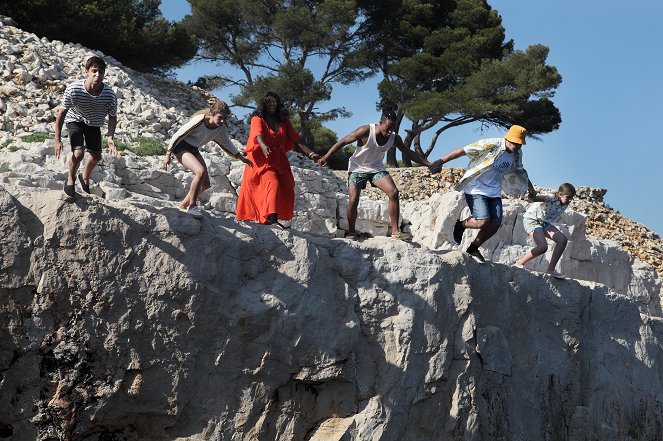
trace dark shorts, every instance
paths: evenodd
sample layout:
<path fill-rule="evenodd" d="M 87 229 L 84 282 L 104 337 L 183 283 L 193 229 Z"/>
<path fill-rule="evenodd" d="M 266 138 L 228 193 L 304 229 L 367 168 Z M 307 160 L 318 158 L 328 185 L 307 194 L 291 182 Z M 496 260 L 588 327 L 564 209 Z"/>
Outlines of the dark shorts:
<path fill-rule="evenodd" d="M 200 156 L 200 153 L 198 147 L 196 147 L 184 141 L 180 141 L 174 148 L 172 152 L 175 156 L 182 154 L 186 152 L 192 153 L 195 156 Z"/>
<path fill-rule="evenodd" d="M 370 182 L 373 187 L 375 187 L 375 182 L 383 178 L 390 176 L 387 171 L 382 171 L 373 173 L 354 172 L 350 172 L 348 179 L 348 186 L 352 186 L 356 187 L 360 189 L 365 189 L 367 182 Z"/>
<path fill-rule="evenodd" d="M 502 201 L 501 197 L 488 197 L 480 195 L 469 194 L 465 193 L 465 197 L 467 204 L 470 209 L 473 218 L 479 220 L 488 220 L 497 222 L 501 222 L 503 216 L 502 207 Z"/>
<path fill-rule="evenodd" d="M 69 122 L 66 125 L 68 131 L 72 153 L 76 150 L 87 150 L 89 154 L 97 159 L 101 158 L 102 149 L 101 144 L 101 131 L 100 127 L 93 127 L 81 122 Z"/>

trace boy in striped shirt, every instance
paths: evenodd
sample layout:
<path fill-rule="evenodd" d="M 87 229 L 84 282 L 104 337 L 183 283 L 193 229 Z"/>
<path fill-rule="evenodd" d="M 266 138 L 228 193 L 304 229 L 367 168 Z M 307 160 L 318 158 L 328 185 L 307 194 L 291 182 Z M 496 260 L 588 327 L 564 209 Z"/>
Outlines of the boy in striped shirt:
<path fill-rule="evenodd" d="M 55 124 L 55 154 L 58 159 L 62 153 L 63 145 L 61 139 L 61 133 L 63 122 L 67 127 L 72 153 L 69 163 L 69 172 L 63 190 L 66 196 L 72 199 L 75 195 L 75 185 L 76 173 L 84 156 L 84 150 L 88 150 L 89 156 L 82 174 L 77 174 L 82 188 L 86 193 L 90 193 L 89 182 L 92 171 L 102 157 L 101 138 L 101 129 L 108 114 L 108 122 L 107 141 L 111 154 L 118 155 L 114 141 L 114 133 L 117 122 L 117 98 L 111 87 L 103 82 L 106 68 L 106 64 L 104 60 L 96 55 L 87 59 L 85 67 L 85 79 L 78 80 L 68 85 L 65 91 L 62 105 L 57 114 Z"/>

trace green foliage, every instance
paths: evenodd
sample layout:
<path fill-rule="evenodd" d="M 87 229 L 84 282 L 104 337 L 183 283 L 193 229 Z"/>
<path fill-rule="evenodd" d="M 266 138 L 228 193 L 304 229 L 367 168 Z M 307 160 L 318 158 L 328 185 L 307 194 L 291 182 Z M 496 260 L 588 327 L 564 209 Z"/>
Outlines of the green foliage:
<path fill-rule="evenodd" d="M 114 139 L 116 148 L 119 152 L 120 151 L 130 150 L 130 145 L 117 139 Z M 108 145 L 106 137 L 102 137 L 102 149 L 104 150 L 108 148 Z"/>
<path fill-rule="evenodd" d="M 383 72 L 384 78 L 380 85 L 381 106 L 392 108 L 413 122 L 404 141 L 407 147 L 414 143 L 419 152 L 428 156 L 433 149 L 438 138 L 444 131 L 460 125 L 476 122 L 503 127 L 517 124 L 525 126 L 532 135 L 549 132 L 558 128 L 561 122 L 561 116 L 551 100 L 562 78 L 554 67 L 545 65 L 549 49 L 540 45 L 531 46 L 525 51 L 513 51 L 513 41 L 505 41 L 505 33 L 499 15 L 483 0 L 459 0 L 452 2 L 441 0 L 420 0 L 373 2 L 361 0 L 361 5 L 369 19 L 376 56 L 375 67 Z M 419 145 L 421 133 L 433 129 L 435 133 L 425 153 Z M 389 156 L 389 164 L 396 164 L 394 153 Z"/>
<path fill-rule="evenodd" d="M 334 84 L 353 84 L 374 74 L 367 66 L 370 62 L 361 23 L 362 17 L 354 0 L 290 0 L 286 1 L 266 0 L 189 0 L 193 11 L 182 23 L 201 40 L 201 58 L 219 62 L 238 69 L 239 75 L 233 76 L 230 70 L 213 78 L 207 77 L 201 80 L 206 84 L 239 86 L 241 92 L 232 98 L 237 105 L 252 108 L 268 90 L 277 93 L 295 116 L 300 118 L 305 141 L 309 144 L 315 143 L 311 130 L 317 122 L 322 122 L 348 114 L 343 107 L 320 111 L 318 104 L 331 99 Z M 310 67 L 313 62 L 326 66 L 322 72 L 316 74 Z"/>
<path fill-rule="evenodd" d="M 311 133 L 313 137 L 315 147 L 308 146 L 320 155 L 324 155 L 338 139 L 336 132 L 324 126 L 318 121 L 311 122 Z M 347 170 L 348 164 L 348 160 L 355 150 L 355 146 L 346 146 L 338 151 L 331 157 L 327 163 L 329 167 L 335 170 Z M 293 118 L 292 123 L 297 131 L 301 131 L 301 123 L 299 118 Z"/>
<path fill-rule="evenodd" d="M 4 148 L 8 146 L 12 143 L 12 139 L 11 138 L 7 138 L 0 146 L 0 148 Z"/>
<path fill-rule="evenodd" d="M 4 164 L 0 165 L 0 173 L 4 173 L 11 172 L 12 170 L 8 165 Z"/>
<path fill-rule="evenodd" d="M 129 150 L 139 156 L 151 156 L 160 155 L 164 154 L 166 150 L 162 142 L 154 138 L 148 138 L 142 137 L 135 140 L 135 144 L 129 147 Z"/>
<path fill-rule="evenodd" d="M 112 56 L 126 65 L 140 71 L 153 72 L 163 72 L 182 65 L 195 55 L 197 48 L 197 42 L 190 32 L 178 23 L 171 23 L 164 19 L 159 10 L 160 0 L 15 0 L 0 3 L 0 14 L 12 17 L 22 29 L 50 39 L 78 43 Z"/>
<path fill-rule="evenodd" d="M 9 152 L 16 152 L 18 149 L 18 147 L 10 144 L 7 148 Z"/>
<path fill-rule="evenodd" d="M 42 142 L 46 140 L 52 139 L 52 135 L 45 133 L 38 132 L 21 137 L 22 142 L 30 142 L 28 143 L 37 142 Z"/>
<path fill-rule="evenodd" d="M 133 139 L 128 143 L 126 143 L 116 139 L 115 142 L 116 149 L 119 151 L 129 151 L 139 156 L 155 156 L 164 154 L 166 150 L 162 142 L 155 138 L 139 137 L 140 138 Z M 107 141 L 104 137 L 102 140 L 102 149 L 106 149 L 108 146 Z"/>

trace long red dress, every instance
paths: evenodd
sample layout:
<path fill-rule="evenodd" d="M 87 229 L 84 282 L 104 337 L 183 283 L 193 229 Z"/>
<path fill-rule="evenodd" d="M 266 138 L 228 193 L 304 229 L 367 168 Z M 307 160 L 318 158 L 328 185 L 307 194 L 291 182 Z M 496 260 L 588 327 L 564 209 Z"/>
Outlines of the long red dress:
<path fill-rule="evenodd" d="M 289 120 L 285 119 L 279 123 L 278 131 L 274 132 L 262 117 L 256 115 L 251 118 L 250 131 L 246 147 L 247 157 L 254 165 L 254 167 L 245 166 L 237 204 L 236 215 L 237 220 L 252 220 L 265 223 L 269 214 L 276 213 L 280 220 L 292 220 L 294 205 L 294 178 L 286 153 L 293 148 L 299 137 Z M 264 141 L 272 150 L 266 158 L 257 140 L 257 135 L 262 135 Z"/>

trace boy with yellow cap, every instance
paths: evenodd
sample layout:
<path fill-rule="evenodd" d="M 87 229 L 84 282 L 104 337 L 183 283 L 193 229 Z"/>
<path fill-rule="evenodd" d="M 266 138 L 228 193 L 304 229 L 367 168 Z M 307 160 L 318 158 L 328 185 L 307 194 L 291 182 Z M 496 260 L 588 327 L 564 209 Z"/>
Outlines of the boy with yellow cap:
<path fill-rule="evenodd" d="M 524 174 L 521 147 L 525 144 L 526 128 L 513 124 L 504 138 L 493 138 L 483 139 L 464 147 L 454 150 L 430 166 L 431 173 L 438 173 L 444 164 L 452 160 L 466 155 L 470 158 L 470 162 L 465 173 L 457 185 L 456 190 L 464 192 L 466 201 L 471 211 L 471 216 L 464 220 L 457 220 L 454 227 L 453 234 L 454 241 L 460 245 L 465 228 L 479 229 L 478 235 L 465 251 L 480 263 L 485 261 L 479 250 L 480 246 L 497 232 L 501 224 L 502 218 L 502 211 L 501 186 L 506 174 L 513 173 Z M 531 199 L 537 194 L 531 182 L 527 178 L 527 190 Z"/>

